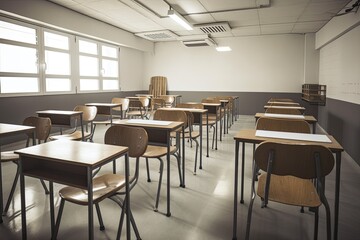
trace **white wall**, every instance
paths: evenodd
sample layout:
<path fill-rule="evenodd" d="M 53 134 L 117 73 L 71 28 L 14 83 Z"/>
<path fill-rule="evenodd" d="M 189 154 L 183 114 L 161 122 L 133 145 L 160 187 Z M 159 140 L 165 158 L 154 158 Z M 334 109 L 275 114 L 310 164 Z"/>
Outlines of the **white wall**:
<path fill-rule="evenodd" d="M 327 97 L 345 101 L 353 103 L 360 104 L 360 25 L 348 32 L 320 49 L 320 61 L 319 80 L 320 84 L 324 84 L 327 85 Z"/>
<path fill-rule="evenodd" d="M 189 48 L 184 46 L 178 42 L 172 42 L 156 43 L 154 53 L 145 53 L 145 72 L 144 74 L 146 81 L 143 89 L 148 89 L 150 77 L 156 75 L 162 75 L 168 77 L 168 90 L 173 91 L 235 91 L 266 92 L 301 92 L 301 86 L 304 80 L 304 35 L 273 35 L 215 39 L 219 45 L 227 45 L 232 48 L 232 52 L 217 52 L 214 47 L 197 47 Z"/>
<path fill-rule="evenodd" d="M 305 35 L 304 66 L 304 83 L 313 84 L 318 84 L 319 82 L 319 50 L 315 49 L 315 35 L 314 33 L 310 33 Z"/>
<path fill-rule="evenodd" d="M 136 91 L 143 90 L 144 80 L 143 72 L 144 66 L 144 53 L 141 51 L 122 47 L 120 50 L 120 83 L 122 91 Z"/>

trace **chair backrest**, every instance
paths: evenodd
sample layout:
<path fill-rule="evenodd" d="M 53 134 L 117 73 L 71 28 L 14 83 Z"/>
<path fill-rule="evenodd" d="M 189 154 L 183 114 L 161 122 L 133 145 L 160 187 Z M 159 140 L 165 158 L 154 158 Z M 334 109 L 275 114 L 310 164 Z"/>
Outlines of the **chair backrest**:
<path fill-rule="evenodd" d="M 152 100 L 151 100 L 153 108 L 156 110 L 157 108 L 161 108 L 166 106 L 166 103 L 164 99 L 162 98 L 152 98 Z"/>
<path fill-rule="evenodd" d="M 74 111 L 82 111 L 83 113 L 82 118 L 84 123 L 91 122 L 95 119 L 97 112 L 97 108 L 95 106 L 91 106 L 79 105 L 74 108 Z"/>
<path fill-rule="evenodd" d="M 264 112 L 269 113 L 284 114 L 301 115 L 303 114 L 299 111 L 301 110 L 296 109 L 292 109 L 278 108 L 269 108 Z"/>
<path fill-rule="evenodd" d="M 112 126 L 106 131 L 104 139 L 105 144 L 117 145 L 121 146 L 125 146 L 129 148 L 129 156 L 136 158 L 141 157 L 145 153 L 148 143 L 148 135 L 144 128 L 138 127 L 131 127 L 119 125 Z"/>
<path fill-rule="evenodd" d="M 31 116 L 24 119 L 23 124 L 23 125 L 36 127 L 35 128 L 35 137 L 39 142 L 42 141 L 46 142 L 49 136 L 51 129 L 51 122 L 50 118 L 46 118 L 40 117 Z M 27 134 L 28 138 L 32 138 L 32 136 L 31 134 Z M 27 144 L 28 146 L 28 141 Z"/>
<path fill-rule="evenodd" d="M 160 98 L 164 100 L 167 106 L 172 106 L 173 102 L 174 104 L 175 98 L 176 97 L 167 95 L 163 95 L 158 98 Z"/>
<path fill-rule="evenodd" d="M 291 107 L 289 106 L 299 107 L 300 105 L 299 103 L 287 102 L 269 102 L 268 105 L 275 106 L 287 106 Z"/>
<path fill-rule="evenodd" d="M 256 127 L 257 130 L 264 130 L 277 131 L 288 132 L 307 133 L 311 133 L 311 129 L 309 124 L 304 120 L 300 119 L 286 119 L 274 118 L 262 117 L 257 120 Z"/>
<path fill-rule="evenodd" d="M 208 97 L 208 98 L 203 99 L 202 98 L 201 103 L 220 103 L 220 98 L 215 98 L 217 97 L 212 98 Z"/>
<path fill-rule="evenodd" d="M 271 161 L 271 173 L 282 176 L 289 175 L 305 179 L 313 179 L 317 177 L 323 177 L 327 175 L 332 171 L 334 164 L 334 157 L 331 151 L 324 146 L 312 144 L 292 144 L 269 142 L 263 142 L 256 148 L 254 158 L 258 168 L 264 171 L 268 171 L 269 162 Z M 318 169 L 316 165 L 316 158 L 319 159 Z M 317 176 L 317 170 L 319 170 L 319 176 Z"/>
<path fill-rule="evenodd" d="M 200 103 L 178 103 L 176 106 L 176 108 L 187 108 L 200 109 L 204 109 L 204 106 Z"/>
<path fill-rule="evenodd" d="M 187 115 L 184 111 L 174 110 L 156 110 L 153 117 L 154 120 L 174 121 L 182 122 L 186 125 L 184 125 L 185 129 L 187 127 L 188 119 Z"/>
<path fill-rule="evenodd" d="M 294 102 L 294 100 L 286 98 L 272 98 L 268 101 L 271 102 Z"/>
<path fill-rule="evenodd" d="M 129 107 L 129 99 L 127 98 L 112 98 L 112 103 L 120 103 L 122 108 L 118 107 L 113 108 L 113 110 L 118 111 L 127 111 Z"/>

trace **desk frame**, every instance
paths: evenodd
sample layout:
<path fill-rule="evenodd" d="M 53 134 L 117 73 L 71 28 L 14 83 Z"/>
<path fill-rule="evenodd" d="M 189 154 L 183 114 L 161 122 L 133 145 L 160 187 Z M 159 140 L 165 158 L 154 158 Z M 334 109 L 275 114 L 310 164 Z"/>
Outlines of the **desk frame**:
<path fill-rule="evenodd" d="M 93 195 L 92 174 L 94 169 L 113 161 L 118 158 L 125 156 L 125 178 L 126 182 L 125 187 L 126 197 L 125 197 L 127 216 L 126 220 L 127 224 L 127 239 L 131 239 L 130 232 L 130 204 L 129 171 L 129 165 L 128 148 L 124 147 L 94 143 L 71 141 L 52 141 L 43 144 L 16 151 L 20 156 L 19 166 L 20 172 L 21 213 L 22 219 L 22 240 L 27 239 L 26 218 L 25 189 L 25 176 L 49 180 L 50 196 L 51 236 L 53 236 L 55 228 L 55 220 L 53 182 L 55 182 L 88 190 L 88 238 L 92 240 L 94 236 L 93 209 Z M 102 159 L 95 160 L 94 158 L 99 156 L 83 158 L 85 154 L 80 152 L 85 150 L 94 148 L 98 151 L 104 151 L 100 154 Z M 61 154 L 53 151 L 61 147 Z M 77 151 L 72 150 L 77 148 Z"/>
<path fill-rule="evenodd" d="M 122 108 L 122 104 L 120 103 L 87 103 L 84 105 L 89 106 L 95 106 L 97 109 L 97 115 L 101 115 L 110 116 L 110 124 L 113 125 L 113 116 L 112 118 L 113 112 L 113 108 L 118 107 L 120 107 L 121 117 L 122 120 L 123 113 Z"/>
<path fill-rule="evenodd" d="M 244 203 L 243 193 L 244 189 L 244 178 L 245 156 L 245 143 L 259 144 L 265 141 L 272 141 L 288 143 L 310 143 L 322 145 L 329 148 L 335 155 L 336 161 L 336 170 L 335 193 L 334 216 L 334 234 L 333 238 L 336 240 L 338 233 L 338 222 L 339 204 L 340 182 L 341 156 L 341 152 L 344 151 L 343 147 L 337 142 L 333 136 L 327 135 L 332 142 L 330 143 L 312 142 L 306 141 L 284 140 L 272 138 L 256 137 L 255 135 L 256 129 L 245 129 L 240 131 L 234 136 L 235 144 L 235 160 L 234 195 L 233 228 L 233 240 L 237 239 L 237 215 L 238 193 L 238 176 L 239 154 L 239 146 L 242 142 L 242 161 L 241 178 L 241 182 L 240 203 Z"/>
<path fill-rule="evenodd" d="M 17 134 L 26 133 L 32 133 L 33 137 L 33 145 L 35 145 L 36 144 L 35 139 L 35 127 L 29 126 L 20 125 L 8 124 L 0 123 L 0 154 L 1 152 L 1 138 Z M 3 210 L 3 189 L 2 185 L 3 181 L 2 176 L 2 172 L 1 153 L 0 156 L 0 223 L 4 223 L 2 217 L 4 213 Z"/>

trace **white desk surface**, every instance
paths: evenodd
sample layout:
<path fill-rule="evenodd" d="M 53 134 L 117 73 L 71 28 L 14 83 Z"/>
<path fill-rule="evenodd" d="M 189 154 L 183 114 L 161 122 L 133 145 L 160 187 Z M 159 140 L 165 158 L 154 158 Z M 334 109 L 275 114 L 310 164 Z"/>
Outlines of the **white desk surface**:
<path fill-rule="evenodd" d="M 318 142 L 331 143 L 331 141 L 326 135 L 318 134 L 314 134 L 296 133 L 288 132 L 272 131 L 260 130 L 256 130 L 255 136 L 259 137 L 272 138 L 287 139 L 292 140 L 309 141 Z"/>
<path fill-rule="evenodd" d="M 299 115 L 285 114 L 281 114 L 269 113 L 265 113 L 264 116 L 267 117 L 280 118 L 284 118 L 299 119 L 305 119 L 305 116 L 303 115 Z"/>
<path fill-rule="evenodd" d="M 155 125 L 159 125 L 166 126 L 171 124 L 173 122 L 169 121 L 152 120 L 136 119 L 131 119 L 126 121 L 127 123 L 136 124 L 140 124 Z"/>

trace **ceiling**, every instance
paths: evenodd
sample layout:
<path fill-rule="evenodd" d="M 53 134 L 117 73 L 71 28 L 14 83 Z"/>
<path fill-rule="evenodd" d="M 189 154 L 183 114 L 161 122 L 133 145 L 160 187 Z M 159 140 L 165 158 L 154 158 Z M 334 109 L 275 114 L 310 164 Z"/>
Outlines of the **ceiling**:
<path fill-rule="evenodd" d="M 115 26 L 134 34 L 155 41 L 162 41 L 192 39 L 202 38 L 206 34 L 196 26 L 203 24 L 226 23 L 225 28 L 220 31 L 211 33 L 209 37 L 232 37 L 254 35 L 277 34 L 306 33 L 311 33 L 316 32 L 347 5 L 354 1 L 344 0 L 48 0 L 83 14 Z M 182 15 L 188 22 L 194 26 L 194 30 L 185 30 L 170 18 L 166 16 L 170 7 Z"/>

